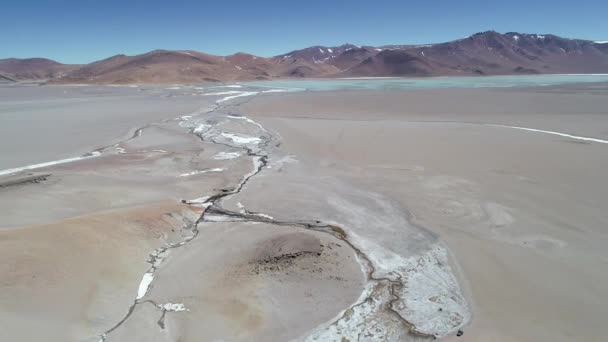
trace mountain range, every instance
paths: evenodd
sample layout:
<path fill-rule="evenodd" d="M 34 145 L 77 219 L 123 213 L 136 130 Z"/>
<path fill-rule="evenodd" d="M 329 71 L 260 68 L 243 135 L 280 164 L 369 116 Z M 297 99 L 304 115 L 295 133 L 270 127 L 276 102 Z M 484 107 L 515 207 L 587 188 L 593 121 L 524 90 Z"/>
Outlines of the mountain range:
<path fill-rule="evenodd" d="M 45 58 L 17 59 L 0 59 L 0 82 L 35 81 L 44 80 L 48 83 L 55 84 L 89 83 L 100 84 L 222 82 L 284 78 L 405 77 L 492 75 L 579 73 L 608 73 L 608 42 L 597 42 L 586 40 L 564 38 L 549 34 L 500 33 L 493 31 L 486 31 L 461 39 L 439 44 L 419 45 L 360 46 L 349 44 L 334 47 L 314 46 L 272 57 L 260 57 L 244 53 L 239 53 L 227 56 L 217 56 L 194 51 L 157 50 L 134 56 L 119 55 L 84 65 L 62 64 Z"/>

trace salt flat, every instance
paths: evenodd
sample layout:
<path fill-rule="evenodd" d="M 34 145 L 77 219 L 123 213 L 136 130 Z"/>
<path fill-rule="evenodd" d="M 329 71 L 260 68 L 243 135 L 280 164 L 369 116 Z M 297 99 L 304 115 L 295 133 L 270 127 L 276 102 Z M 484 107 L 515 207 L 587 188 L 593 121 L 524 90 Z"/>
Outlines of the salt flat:
<path fill-rule="evenodd" d="M 0 169 L 5 169 L 77 156 L 119 141 L 131 136 L 134 132 L 134 127 L 139 127 L 148 123 L 175 117 L 182 113 L 191 113 L 206 103 L 202 98 L 187 96 L 175 96 L 158 85 L 139 88 L 131 87 L 59 86 L 40 86 L 0 85 L 0 162 Z"/>
<path fill-rule="evenodd" d="M 80 86 L 11 87 L 0 95 L 0 120 L 7 123 L 2 141 L 17 143 L 2 150 L 2 170 L 79 156 L 85 159 L 0 175 L 0 256 L 5 262 L 0 268 L 0 340 L 96 341 L 190 341 L 213 340 L 246 341 L 425 340 L 434 338 L 477 341 L 543 341 L 596 340 L 602 332 L 608 281 L 606 246 L 606 170 L 608 157 L 608 93 L 604 84 L 590 83 L 531 88 L 471 89 L 365 90 L 290 93 L 290 89 L 257 88 L 253 85 L 112 87 Z"/>
<path fill-rule="evenodd" d="M 474 341 L 541 341 L 601 340 L 608 283 L 606 244 L 606 197 L 608 189 L 604 170 L 608 167 L 608 145 L 537 132 L 514 129 L 505 126 L 521 126 L 606 140 L 608 136 L 608 92 L 584 85 L 545 88 L 409 91 L 362 91 L 289 94 L 278 98 L 258 98 L 242 109 L 265 126 L 281 132 L 284 150 L 316 164 L 317 173 L 333 176 L 398 201 L 409 211 L 413 222 L 437 234 L 451 250 L 457 263 L 473 309 L 473 318 L 462 339 Z M 499 124 L 504 127 L 484 125 Z"/>

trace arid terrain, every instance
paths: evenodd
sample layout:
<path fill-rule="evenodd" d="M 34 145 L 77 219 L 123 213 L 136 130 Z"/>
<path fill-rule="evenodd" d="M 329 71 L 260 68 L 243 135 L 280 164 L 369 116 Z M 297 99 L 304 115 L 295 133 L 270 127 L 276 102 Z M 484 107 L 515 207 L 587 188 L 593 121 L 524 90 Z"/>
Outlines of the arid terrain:
<path fill-rule="evenodd" d="M 0 217 L 0 340 L 5 341 L 421 341 L 439 339 L 450 341 L 603 341 L 605 306 L 601 299 L 608 295 L 606 212 L 608 152 L 608 85 L 600 82 L 538 87 L 324 91 L 297 91 L 269 85 L 225 84 L 124 86 L 10 85 L 0 87 Z M 245 63 L 249 56 L 240 56 L 230 63 Z"/>
<path fill-rule="evenodd" d="M 408 211 L 413 224 L 430 230 L 446 243 L 456 260 L 474 316 L 461 339 L 467 341 L 603 341 L 603 318 L 608 312 L 602 300 L 608 293 L 607 255 L 604 247 L 607 242 L 606 196 L 608 192 L 605 170 L 608 165 L 608 86 L 573 85 L 542 88 L 460 90 L 333 92 L 285 95 L 280 98 L 258 98 L 243 107 L 243 111 L 266 127 L 279 131 L 283 139 L 282 147 L 302 160 L 312 161 L 320 174 L 331 175 L 372 193 L 380 193 L 395 200 Z M 316 186 L 296 193 L 322 191 L 329 187 L 319 178 Z M 295 192 L 287 185 L 278 190 L 285 195 Z M 522 127 L 552 132 L 525 131 Z M 552 133 L 566 132 L 577 138 Z M 262 209 L 273 216 L 272 207 Z M 255 191 L 255 180 L 248 190 Z"/>
<path fill-rule="evenodd" d="M 0 60 L 0 82 L 41 81 L 57 84 L 138 84 L 221 82 L 252 80 L 268 80 L 280 78 L 393 77 L 466 76 L 545 74 L 608 73 L 608 42 L 565 38 L 549 34 L 530 34 L 511 32 L 502 34 L 494 31 L 487 31 L 474 34 L 468 37 L 444 43 L 417 45 L 362 46 L 349 44 L 334 47 L 314 46 L 271 57 L 262 57 L 244 53 L 238 53 L 227 56 L 219 56 L 188 50 L 157 50 L 134 56 L 118 55 L 84 65 L 66 65 L 40 58 Z"/>

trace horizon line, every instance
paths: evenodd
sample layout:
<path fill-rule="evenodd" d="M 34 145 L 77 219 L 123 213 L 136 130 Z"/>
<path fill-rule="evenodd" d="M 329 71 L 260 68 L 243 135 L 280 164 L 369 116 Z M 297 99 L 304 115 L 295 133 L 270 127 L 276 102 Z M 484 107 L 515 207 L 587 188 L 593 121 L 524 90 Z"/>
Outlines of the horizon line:
<path fill-rule="evenodd" d="M 328 48 L 340 47 L 346 45 L 351 45 L 359 47 L 372 47 L 377 48 L 387 46 L 411 46 L 413 47 L 427 45 L 434 45 L 452 42 L 469 38 L 475 35 L 491 32 L 495 32 L 503 35 L 508 34 L 537 35 L 545 36 L 550 35 L 566 39 L 587 41 L 599 44 L 607 44 L 608 40 L 599 40 L 584 38 L 578 38 L 562 36 L 550 33 L 531 33 L 512 31 L 501 32 L 493 29 L 478 31 L 467 36 L 450 40 L 437 42 L 421 43 L 411 44 L 413 43 L 397 43 L 377 45 L 357 44 L 346 42 L 341 44 L 323 45 L 316 44 L 294 49 L 274 55 L 255 54 L 240 50 L 227 54 L 219 54 L 211 53 L 199 50 L 189 49 L 166 49 L 161 47 L 149 50 L 143 50 L 139 52 L 123 53 L 118 53 L 104 57 L 98 58 L 88 62 L 78 63 L 65 63 L 57 59 L 42 56 L 20 57 L 8 56 L 10 57 L 0 57 L 0 60 L 7 59 L 16 59 L 20 60 L 33 59 L 45 59 L 57 62 L 66 65 L 84 65 L 118 56 L 125 56 L 130 57 L 142 55 L 156 51 L 171 51 L 178 52 L 182 51 L 186 52 L 190 51 L 218 57 L 226 57 L 238 54 L 246 54 L 263 58 L 271 58 L 287 54 L 292 52 L 309 48 L 313 48 L 317 47 Z"/>

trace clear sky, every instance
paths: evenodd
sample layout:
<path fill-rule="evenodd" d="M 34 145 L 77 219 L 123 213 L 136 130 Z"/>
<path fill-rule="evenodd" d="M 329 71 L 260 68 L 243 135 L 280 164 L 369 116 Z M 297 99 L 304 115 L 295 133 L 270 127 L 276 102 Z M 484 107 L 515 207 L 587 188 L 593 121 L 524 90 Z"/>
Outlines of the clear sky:
<path fill-rule="evenodd" d="M 435 43 L 461 38 L 480 31 L 495 30 L 500 32 L 551 33 L 566 37 L 608 41 L 608 0 L 516 0 L 504 1 L 482 0 L 351 0 L 265 1 L 215 0 L 211 1 L 101 0 L 2 0 L 0 24 L 0 58 L 15 57 L 46 57 L 66 63 L 86 63 L 118 54 L 137 54 L 156 49 L 187 49 L 222 55 L 240 51 L 265 56 L 270 56 L 313 45 L 339 45 L 347 42 L 362 45 Z"/>

